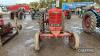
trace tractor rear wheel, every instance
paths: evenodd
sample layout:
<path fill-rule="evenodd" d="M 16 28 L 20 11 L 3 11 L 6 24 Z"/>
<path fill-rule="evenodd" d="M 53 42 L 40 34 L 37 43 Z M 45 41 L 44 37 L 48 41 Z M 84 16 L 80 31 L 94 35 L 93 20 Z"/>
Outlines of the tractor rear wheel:
<path fill-rule="evenodd" d="M 96 18 L 95 14 L 91 11 L 87 11 L 89 12 L 86 12 L 83 16 L 82 26 L 84 31 L 88 33 L 94 32 L 96 28 Z"/>
<path fill-rule="evenodd" d="M 73 35 L 69 37 L 69 43 L 70 47 L 74 49 L 78 49 L 79 47 L 79 43 L 80 45 L 79 41 L 80 43 L 78 34 L 74 33 L 71 34 Z"/>
<path fill-rule="evenodd" d="M 34 42 L 34 46 L 35 44 L 34 49 L 35 51 L 39 51 L 40 49 L 40 40 L 39 33 L 38 31 L 35 35 Z"/>

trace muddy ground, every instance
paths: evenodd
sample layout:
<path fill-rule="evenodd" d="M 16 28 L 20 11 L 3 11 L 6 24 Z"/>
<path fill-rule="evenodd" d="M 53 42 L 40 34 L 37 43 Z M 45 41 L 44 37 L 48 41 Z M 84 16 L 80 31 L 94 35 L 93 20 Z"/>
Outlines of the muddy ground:
<path fill-rule="evenodd" d="M 19 35 L 18 35 L 12 39 L 1 48 L 0 52 L 0 56 L 100 56 L 100 33 L 98 27 L 95 32 L 91 34 L 84 33 L 82 29 L 82 19 L 80 18 L 76 15 L 72 15 L 72 18 L 69 20 L 66 19 L 65 22 L 65 27 L 66 31 L 69 31 L 78 33 L 78 34 L 80 37 L 80 48 L 78 50 L 74 50 L 69 47 L 68 43 L 69 42 L 62 39 L 49 39 L 49 40 L 47 39 L 42 42 L 42 46 L 41 49 L 37 55 L 33 50 L 34 44 L 33 40 L 34 36 L 34 34 L 38 31 L 39 27 L 38 29 L 38 24 L 36 18 L 35 20 L 31 20 L 31 19 L 30 15 L 27 15 L 27 18 L 22 20 L 23 21 L 19 21 L 22 23 L 23 27 L 24 28 L 20 31 Z M 5 17 L 8 21 L 9 19 L 8 15 L 4 16 L 4 19 Z"/>

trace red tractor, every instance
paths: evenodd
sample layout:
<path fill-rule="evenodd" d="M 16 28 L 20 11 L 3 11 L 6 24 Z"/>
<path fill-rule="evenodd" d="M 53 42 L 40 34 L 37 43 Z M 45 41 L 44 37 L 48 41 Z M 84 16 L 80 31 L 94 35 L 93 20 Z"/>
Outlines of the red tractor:
<path fill-rule="evenodd" d="M 3 19 L 3 16 L 0 12 L 0 41 L 1 45 L 0 46 L 3 44 L 4 44 L 13 37 L 20 32 L 18 31 L 23 27 L 20 25 L 18 25 L 16 17 L 14 20 L 15 24 L 16 25 L 12 25 L 9 21 L 9 23 L 5 23 Z"/>
<path fill-rule="evenodd" d="M 19 4 L 15 5 L 12 5 L 7 7 L 9 11 L 11 11 L 10 15 L 11 19 L 14 19 L 14 14 L 16 13 L 18 19 L 22 19 L 25 18 L 25 12 L 28 12 L 30 9 L 29 5 L 23 4 Z"/>
<path fill-rule="evenodd" d="M 62 38 L 66 37 L 67 38 L 68 36 L 69 40 L 69 44 L 71 48 L 75 49 L 79 48 L 79 37 L 76 33 L 68 32 L 69 31 L 65 32 L 64 29 L 64 14 L 62 9 L 56 8 L 51 8 L 53 9 L 49 9 L 48 12 L 49 16 L 47 20 L 44 13 L 44 15 L 43 19 L 39 21 L 40 29 L 40 31 L 35 34 L 35 36 L 34 41 L 35 45 L 34 49 L 37 51 L 41 50 L 40 49 L 40 47 L 41 41 L 45 38 Z"/>
<path fill-rule="evenodd" d="M 71 10 L 64 10 L 65 18 L 70 19 L 71 19 Z"/>

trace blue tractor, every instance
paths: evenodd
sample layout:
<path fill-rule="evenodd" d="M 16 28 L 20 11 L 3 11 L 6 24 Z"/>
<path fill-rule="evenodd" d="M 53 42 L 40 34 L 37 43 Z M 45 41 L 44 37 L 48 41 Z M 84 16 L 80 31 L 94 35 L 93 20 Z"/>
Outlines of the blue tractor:
<path fill-rule="evenodd" d="M 82 26 L 84 31 L 88 33 L 90 33 L 95 31 L 96 27 L 100 28 L 100 7 L 99 9 L 95 9 L 94 6 L 91 6 L 91 8 L 87 10 L 86 11 L 83 15 Z M 100 0 L 95 0 L 95 1 L 99 6 L 100 4 Z"/>

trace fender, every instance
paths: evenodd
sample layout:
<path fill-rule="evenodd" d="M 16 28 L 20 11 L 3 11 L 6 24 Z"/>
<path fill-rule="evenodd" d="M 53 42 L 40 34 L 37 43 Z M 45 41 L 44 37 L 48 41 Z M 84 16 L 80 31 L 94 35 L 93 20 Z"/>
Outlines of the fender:
<path fill-rule="evenodd" d="M 97 10 L 90 9 L 86 11 L 90 11 L 94 13 L 96 17 L 99 17 L 100 15 L 95 11 Z"/>
<path fill-rule="evenodd" d="M 90 9 L 86 11 L 90 11 L 94 13 L 96 17 L 97 21 L 97 27 L 100 27 L 100 15 L 95 11 L 97 10 Z"/>

